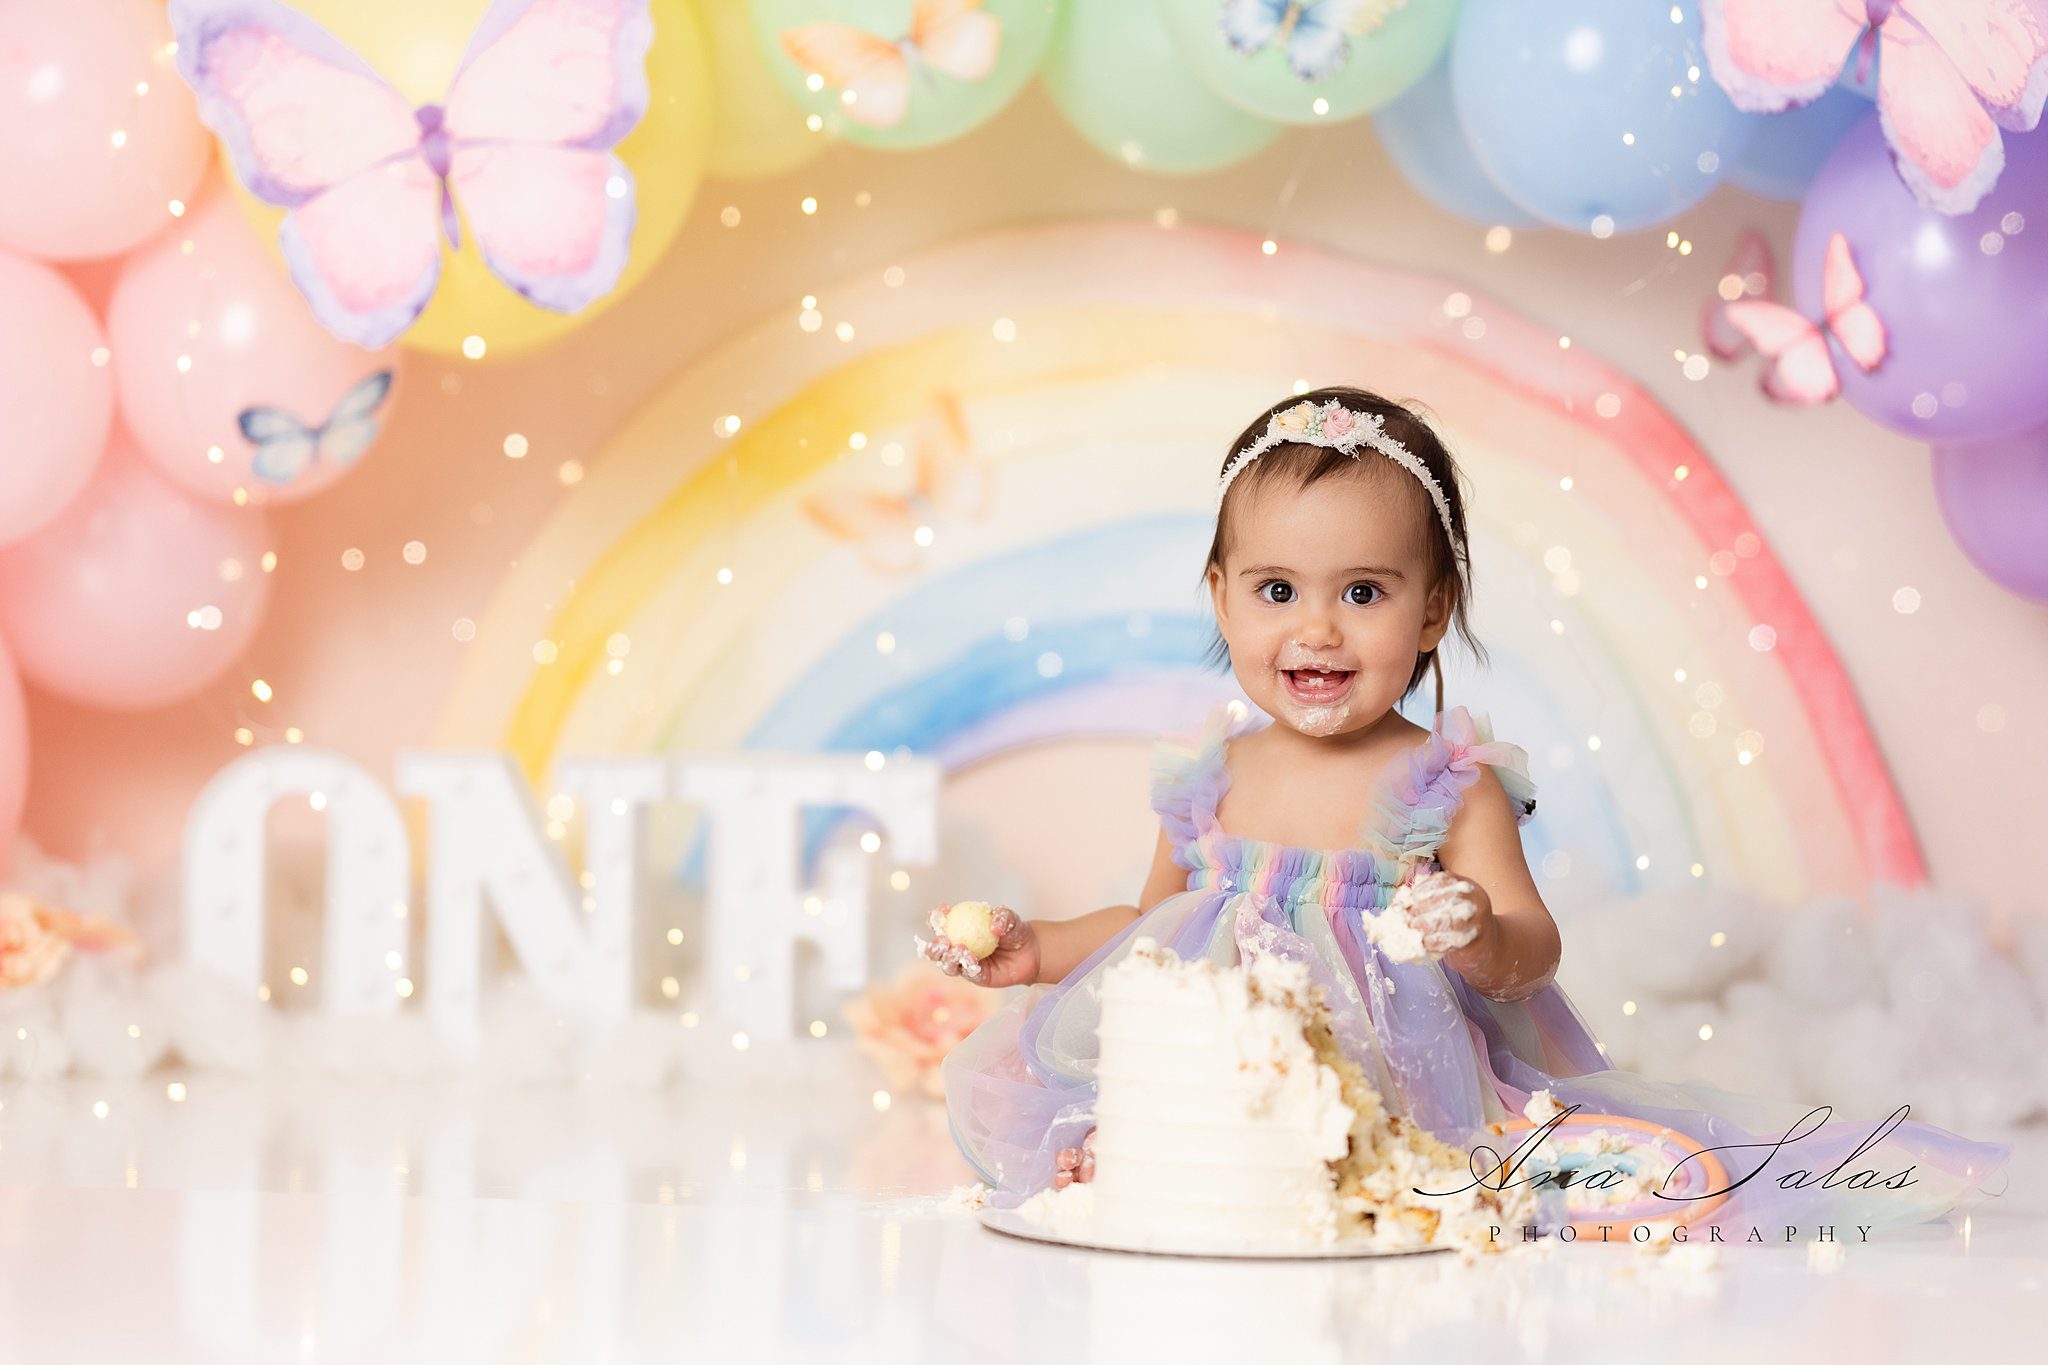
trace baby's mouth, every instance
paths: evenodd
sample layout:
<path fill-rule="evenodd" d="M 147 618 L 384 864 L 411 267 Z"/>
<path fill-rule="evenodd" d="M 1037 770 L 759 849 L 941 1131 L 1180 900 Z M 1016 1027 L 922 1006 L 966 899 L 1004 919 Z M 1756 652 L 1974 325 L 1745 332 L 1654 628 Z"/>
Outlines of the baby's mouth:
<path fill-rule="evenodd" d="M 1311 705 L 1325 705 L 1341 699 L 1348 691 L 1355 676 L 1355 671 L 1314 666 L 1281 670 L 1285 688 L 1296 701 Z"/>

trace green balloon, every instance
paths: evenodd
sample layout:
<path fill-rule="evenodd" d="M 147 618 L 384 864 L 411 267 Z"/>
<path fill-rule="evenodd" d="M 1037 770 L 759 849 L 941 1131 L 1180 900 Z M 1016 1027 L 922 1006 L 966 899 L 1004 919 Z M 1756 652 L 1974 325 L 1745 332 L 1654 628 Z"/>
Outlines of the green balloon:
<path fill-rule="evenodd" d="M 933 32 L 913 35 L 914 0 L 751 0 L 752 21 L 776 79 L 807 113 L 817 115 L 828 135 L 875 148 L 906 149 L 930 146 L 957 137 L 996 115 L 1027 83 L 1047 49 L 1058 16 L 1059 0 L 986 0 L 940 23 Z M 808 66 L 797 59 L 792 49 L 808 52 Z"/>
<path fill-rule="evenodd" d="M 805 117 L 771 75 L 747 8 L 730 0 L 714 0 L 695 5 L 710 47 L 713 130 L 706 175 L 722 178 L 751 178 L 785 174 L 825 151 L 827 138 L 806 128 Z"/>
<path fill-rule="evenodd" d="M 1066 0 L 1056 36 L 1040 73 L 1049 94 L 1075 129 L 1101 152 L 1134 168 L 1169 174 L 1197 174 L 1222 168 L 1248 157 L 1271 143 L 1282 129 L 1223 100 L 1191 72 L 1151 0 Z"/>
<path fill-rule="evenodd" d="M 1245 110 L 1270 120 L 1299 124 L 1328 123 L 1362 116 L 1392 101 L 1422 78 L 1445 50 L 1456 21 L 1460 0 L 1155 0 L 1191 69 L 1218 94 Z M 1251 53 L 1242 52 L 1225 37 L 1228 28 Z M 1357 32 L 1333 31 L 1347 23 Z"/>

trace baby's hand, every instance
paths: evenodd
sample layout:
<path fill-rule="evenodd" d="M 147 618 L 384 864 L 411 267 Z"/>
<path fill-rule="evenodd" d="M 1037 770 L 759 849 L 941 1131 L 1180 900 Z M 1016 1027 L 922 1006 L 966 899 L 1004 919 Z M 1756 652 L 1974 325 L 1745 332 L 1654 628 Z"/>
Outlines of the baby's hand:
<path fill-rule="evenodd" d="M 1090 1128 L 1079 1148 L 1061 1148 L 1056 1155 L 1057 1169 L 1053 1178 L 1054 1188 L 1063 1188 L 1074 1183 L 1087 1183 L 1093 1180 L 1095 1172 L 1094 1138 L 1096 1130 Z"/>
<path fill-rule="evenodd" d="M 1439 870 L 1417 880 L 1407 888 L 1408 916 L 1420 935 L 1424 949 L 1434 957 L 1443 957 L 1472 943 L 1491 926 L 1492 914 L 1488 894 L 1476 883 Z"/>
<path fill-rule="evenodd" d="M 971 982 L 993 989 L 1036 981 L 1039 968 L 1039 945 L 1034 927 L 1007 907 L 995 907 L 989 923 L 997 943 L 992 954 L 979 959 L 969 947 L 952 942 L 945 930 L 948 907 L 940 906 L 932 911 L 929 920 L 933 933 L 931 940 L 915 937 L 919 953 L 950 975 L 960 975 Z"/>

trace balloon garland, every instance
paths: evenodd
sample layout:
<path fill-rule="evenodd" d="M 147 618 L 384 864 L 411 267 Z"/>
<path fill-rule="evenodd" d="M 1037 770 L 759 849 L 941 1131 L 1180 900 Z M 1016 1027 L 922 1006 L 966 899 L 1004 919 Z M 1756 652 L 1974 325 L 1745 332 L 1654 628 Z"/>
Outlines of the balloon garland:
<path fill-rule="evenodd" d="M 2035 600 L 2048 600 L 2048 145 L 2032 132 L 2048 89 L 2048 35 L 2031 22 L 1997 28 L 1986 60 L 1927 60 L 1886 70 L 1917 3 L 1871 9 L 1792 0 L 1772 13 L 1798 31 L 1798 70 L 1772 60 L 1772 33 L 1727 0 L 83 0 L 0 12 L 0 53 L 22 74 L 0 84 L 0 408 L 18 415 L 0 466 L 0 847 L 17 820 L 24 765 L 18 681 L 110 709 L 161 706 L 217 677 L 261 621 L 268 567 L 260 508 L 319 494 L 372 455 L 405 390 L 404 350 L 484 361 L 536 352 L 580 328 L 630 292 L 675 239 L 703 176 L 775 176 L 807 163 L 834 141 L 901 153 L 967 135 L 1004 112 L 1034 78 L 1087 145 L 1136 172 L 1193 177 L 1256 157 L 1289 127 L 1343 126 L 1370 116 L 1396 169 L 1431 203 L 1489 229 L 1545 224 L 1598 237 L 1663 227 L 1726 180 L 1763 197 L 1803 203 L 1790 259 L 1790 301 L 1745 313 L 1778 329 L 1761 343 L 1774 394 L 1793 402 L 1838 392 L 1873 421 L 1928 442 L 1938 500 L 1959 544 L 1988 577 Z M 363 92 L 382 90 L 396 149 L 421 167 L 407 199 L 337 195 L 377 126 Z M 1759 271 L 1725 278 L 1709 317 L 1730 356 Z M 232 92 L 269 78 L 308 118 L 237 106 Z M 464 129 L 496 127 L 509 145 L 478 160 Z M 1781 383 L 1792 350 L 1826 383 Z M 212 124 L 233 177 L 208 178 Z M 335 178 L 291 177 L 326 157 Z"/>

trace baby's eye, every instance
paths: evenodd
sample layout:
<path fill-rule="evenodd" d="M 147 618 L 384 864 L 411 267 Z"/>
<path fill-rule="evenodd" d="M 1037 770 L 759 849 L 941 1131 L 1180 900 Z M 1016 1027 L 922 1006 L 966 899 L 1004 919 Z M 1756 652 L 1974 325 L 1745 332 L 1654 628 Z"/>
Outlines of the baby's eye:
<path fill-rule="evenodd" d="M 1258 587 L 1255 594 L 1262 599 L 1277 604 L 1285 604 L 1294 600 L 1294 590 L 1290 584 L 1282 580 L 1269 580 Z"/>
<path fill-rule="evenodd" d="M 1352 585 L 1346 589 L 1345 600 L 1353 605 L 1368 606 L 1380 599 L 1384 594 L 1382 589 L 1377 585 L 1369 582 L 1360 582 Z"/>

